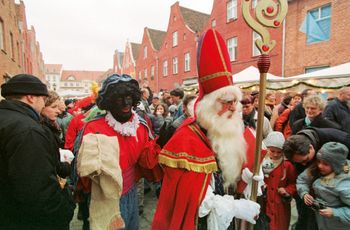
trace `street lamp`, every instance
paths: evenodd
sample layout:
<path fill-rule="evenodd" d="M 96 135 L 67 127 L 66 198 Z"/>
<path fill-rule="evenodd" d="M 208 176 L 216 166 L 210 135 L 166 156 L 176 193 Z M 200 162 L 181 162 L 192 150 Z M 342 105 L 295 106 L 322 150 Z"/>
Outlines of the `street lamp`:
<path fill-rule="evenodd" d="M 56 83 L 53 83 L 53 90 L 56 91 Z"/>

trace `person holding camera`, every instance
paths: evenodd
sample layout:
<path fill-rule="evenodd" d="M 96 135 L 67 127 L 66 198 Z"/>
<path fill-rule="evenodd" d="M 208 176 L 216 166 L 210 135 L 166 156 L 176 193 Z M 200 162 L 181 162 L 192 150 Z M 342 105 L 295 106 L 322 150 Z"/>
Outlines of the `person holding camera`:
<path fill-rule="evenodd" d="M 284 159 L 282 149 L 285 139 L 281 132 L 274 131 L 274 132 L 269 133 L 264 142 L 267 148 L 267 153 L 262 162 L 262 168 L 264 175 L 264 181 L 266 185 L 264 200 L 265 213 L 269 217 L 270 221 L 269 225 L 271 230 L 288 230 L 291 216 L 291 209 L 290 202 L 295 194 L 296 196 L 296 180 L 297 174 L 293 164 L 289 161 Z"/>
<path fill-rule="evenodd" d="M 320 230 L 326 229 L 341 230 L 350 229 L 350 193 L 349 189 L 350 185 L 350 162 L 347 157 L 349 150 L 345 145 L 337 142 L 328 142 L 321 147 L 316 156 L 317 160 L 316 164 L 311 166 L 302 173 L 299 176 L 297 180 L 297 189 L 298 193 L 303 199 L 306 205 L 313 209 L 316 214 L 317 225 Z"/>

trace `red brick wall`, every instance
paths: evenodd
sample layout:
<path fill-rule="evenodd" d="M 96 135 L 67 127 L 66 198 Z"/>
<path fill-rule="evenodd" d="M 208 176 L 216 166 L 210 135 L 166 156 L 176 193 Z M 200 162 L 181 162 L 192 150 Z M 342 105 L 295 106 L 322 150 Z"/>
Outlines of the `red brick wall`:
<path fill-rule="evenodd" d="M 136 65 L 132 55 L 131 46 L 129 42 L 127 42 L 125 48 L 123 64 L 122 72 L 131 76 L 136 79 L 137 79 L 137 77 L 135 71 Z"/>
<path fill-rule="evenodd" d="M 239 72 L 248 67 L 252 65 L 256 66 L 257 61 L 257 57 L 252 56 L 253 49 L 252 44 L 252 29 L 250 29 L 246 23 L 243 18 L 241 7 L 241 1 L 238 1 L 237 14 L 237 19 L 229 22 L 227 22 L 226 16 L 227 18 L 226 8 L 227 0 L 214 0 L 212 12 L 206 28 L 207 29 L 211 28 L 211 24 L 213 20 L 216 20 L 216 25 L 215 29 L 220 32 L 224 39 L 227 40 L 233 37 L 237 37 L 237 60 L 232 62 L 232 69 L 233 73 Z M 271 62 L 271 66 L 268 72 L 275 75 L 281 76 L 282 72 L 282 24 L 280 28 L 274 29 L 269 30 L 272 40 L 276 40 L 276 45 L 274 49 L 270 54 Z"/>
<path fill-rule="evenodd" d="M 346 0 L 298 0 L 289 3 L 289 11 L 286 22 L 286 57 L 285 70 L 286 76 L 291 76 L 304 73 L 305 67 L 322 66 L 334 66 L 340 64 L 345 63 L 350 61 L 350 51 L 349 47 L 350 43 L 349 39 L 350 35 L 350 31 L 349 27 L 350 23 L 350 1 Z M 306 34 L 299 31 L 299 29 L 308 11 L 319 7 L 331 3 L 331 33 L 329 41 L 320 42 L 308 45 L 306 42 Z"/>
<path fill-rule="evenodd" d="M 159 77 L 159 89 L 165 89 L 169 90 L 173 89 L 177 86 L 182 85 L 183 81 L 188 78 L 192 78 L 197 76 L 196 58 L 197 40 L 197 36 L 195 32 L 191 30 L 186 26 L 183 18 L 180 12 L 179 4 L 178 2 L 171 6 L 171 9 L 168 26 L 166 35 L 165 36 L 161 47 L 158 54 L 159 59 L 158 63 Z M 184 56 L 188 51 L 190 54 L 190 71 L 184 72 Z M 173 74 L 173 57 L 178 57 L 178 74 Z M 177 31 L 178 35 L 178 45 L 174 47 L 172 46 L 173 32 Z M 164 60 L 168 60 L 168 75 L 163 77 L 163 64 Z"/>
<path fill-rule="evenodd" d="M 150 88 L 154 91 L 158 92 L 159 90 L 159 86 L 157 69 L 156 64 L 157 66 L 157 50 L 154 49 L 151 43 L 147 30 L 147 28 L 144 29 L 144 30 L 142 42 L 141 44 L 138 58 L 136 62 L 137 63 L 136 70 L 136 79 L 139 80 L 140 86 L 141 86 L 147 81 Z M 154 74 L 153 79 L 151 76 L 151 66 L 154 66 Z M 144 48 L 147 47 L 147 56 L 145 59 L 144 54 Z M 145 78 L 145 69 L 147 72 L 147 78 Z M 139 77 L 139 73 L 141 73 L 141 80 Z"/>
<path fill-rule="evenodd" d="M 22 53 L 20 48 L 18 48 L 17 44 L 22 45 L 22 40 L 19 32 L 18 23 L 18 18 L 16 9 L 16 5 L 13 0 L 8 0 L 6 1 L 0 1 L 0 17 L 4 24 L 4 33 L 5 39 L 4 50 L 0 50 L 0 84 L 4 83 L 4 77 L 8 74 L 12 76 L 22 72 L 21 57 Z M 10 33 L 12 33 L 13 49 L 13 54 L 11 57 Z"/>

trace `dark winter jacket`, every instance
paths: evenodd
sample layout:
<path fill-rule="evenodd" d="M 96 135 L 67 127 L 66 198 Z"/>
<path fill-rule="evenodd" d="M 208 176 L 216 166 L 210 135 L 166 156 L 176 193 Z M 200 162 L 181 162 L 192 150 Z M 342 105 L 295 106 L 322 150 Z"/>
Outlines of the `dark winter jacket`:
<path fill-rule="evenodd" d="M 329 120 L 333 121 L 337 123 L 341 126 L 343 130 L 349 134 L 350 134 L 350 109 L 346 102 L 342 102 L 337 98 L 336 98 L 328 104 L 325 109 L 323 113 L 323 117 Z"/>
<path fill-rule="evenodd" d="M 0 214 L 0 229 L 62 229 L 67 226 L 72 218 L 74 210 L 74 205 L 72 201 L 71 196 L 67 188 L 61 189 L 58 181 L 56 168 L 57 164 L 58 150 L 54 137 L 50 130 L 39 123 L 39 115 L 28 105 L 22 102 L 13 100 L 4 100 L 0 102 Z"/>
<path fill-rule="evenodd" d="M 297 104 L 293 110 L 291 112 L 289 118 L 289 122 L 292 127 L 297 120 L 298 120 L 306 117 L 305 110 L 303 106 L 303 105 L 302 101 L 301 103 Z"/>
<path fill-rule="evenodd" d="M 322 146 L 324 144 L 328 142 L 337 142 L 341 143 L 345 145 L 350 149 L 350 134 L 347 133 L 341 130 L 330 128 L 316 128 L 312 127 L 314 128 L 307 128 L 300 131 L 295 135 L 300 135 L 304 136 L 308 139 L 310 140 L 311 144 L 315 150 L 316 153 Z M 304 171 L 316 158 L 316 154 L 314 158 L 308 165 L 303 165 L 296 163 L 295 164 L 299 175 L 302 171 Z M 348 155 L 348 160 L 350 157 L 350 155 Z"/>
<path fill-rule="evenodd" d="M 313 121 L 311 122 L 309 126 L 306 125 L 305 122 L 305 118 L 300 119 L 295 122 L 294 123 L 292 127 L 292 134 L 295 134 L 301 130 L 307 128 L 307 127 L 326 128 L 330 128 L 341 129 L 340 125 L 334 122 L 323 118 L 321 112 L 319 115 L 315 117 Z"/>

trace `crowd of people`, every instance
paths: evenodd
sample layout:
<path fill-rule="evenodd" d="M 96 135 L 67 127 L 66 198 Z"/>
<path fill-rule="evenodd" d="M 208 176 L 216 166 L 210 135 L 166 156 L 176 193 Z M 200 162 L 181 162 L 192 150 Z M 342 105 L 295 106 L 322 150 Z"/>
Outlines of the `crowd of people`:
<path fill-rule="evenodd" d="M 262 155 L 259 175 L 253 175 L 252 162 L 254 153 L 257 122 L 259 92 L 242 92 L 234 83 L 231 77 L 231 64 L 224 41 L 216 30 L 208 30 L 200 39 L 198 50 L 198 90 L 187 94 L 181 88 L 155 93 L 146 85 L 141 85 L 127 74 L 114 74 L 106 78 L 97 94 L 78 100 L 61 98 L 56 92 L 50 91 L 37 77 L 27 74 L 18 74 L 1 86 L 1 95 L 5 98 L 0 103 L 0 229 L 68 229 L 77 203 L 79 209 L 78 218 L 83 221 L 83 229 L 139 229 L 139 216 L 143 211 L 143 194 L 151 189 L 157 193 L 158 202 L 151 229 L 239 229 L 246 225 L 246 221 L 256 225 L 254 229 L 289 230 L 291 215 L 291 202 L 295 200 L 299 218 L 292 229 L 350 229 L 350 164 L 349 160 L 350 138 L 350 86 L 340 89 L 336 98 L 327 101 L 317 92 L 312 89 L 305 89 L 302 93 L 289 92 L 282 95 L 271 92 L 266 93 L 264 109 Z M 258 202 L 249 201 L 253 181 L 258 181 Z"/>

